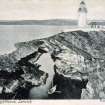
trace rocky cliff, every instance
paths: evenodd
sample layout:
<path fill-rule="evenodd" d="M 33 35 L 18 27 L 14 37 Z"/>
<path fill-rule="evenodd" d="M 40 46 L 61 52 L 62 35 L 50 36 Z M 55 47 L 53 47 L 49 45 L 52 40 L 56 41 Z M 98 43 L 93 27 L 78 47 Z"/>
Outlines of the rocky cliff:
<path fill-rule="evenodd" d="M 105 64 L 104 66 L 105 58 L 105 41 L 104 43 L 105 37 L 105 32 L 103 31 L 94 31 L 88 32 L 78 31 L 75 31 L 71 32 L 63 32 L 48 38 L 37 40 L 38 41 L 34 40 L 29 42 L 20 43 L 16 44 L 17 49 L 20 54 L 19 55 L 23 56 L 25 56 L 22 52 L 25 50 L 29 52 L 25 53 L 26 55 L 36 50 L 39 45 L 43 44 L 50 49 L 51 52 L 56 49 L 56 51 L 58 55 L 61 54 L 61 56 L 63 59 L 61 64 L 57 63 L 60 67 L 61 69 L 62 67 L 61 72 L 63 71 L 63 73 L 69 74 L 71 71 L 70 67 L 74 69 L 73 70 L 77 69 L 82 71 L 82 70 L 86 72 L 89 77 L 89 81 L 87 91 L 85 90 L 83 93 L 82 98 L 91 98 L 89 99 L 105 98 L 104 88 L 105 82 L 104 84 L 105 77 L 104 79 L 105 69 Z M 71 64 L 70 61 L 73 55 L 78 55 L 72 60 L 76 61 L 76 58 L 78 63 Z M 84 57 L 83 63 L 82 61 L 81 63 L 79 59 L 81 57 L 81 56 Z M 78 57 L 79 55 L 79 58 Z"/>
<path fill-rule="evenodd" d="M 84 99 L 94 99 L 105 98 L 105 92 L 104 94 L 105 84 L 105 76 L 104 78 L 105 70 L 105 63 L 104 65 L 105 59 L 105 36 L 105 32 L 103 31 L 96 31 L 84 32 L 79 30 L 77 31 L 67 32 L 63 32 L 58 34 L 51 37 L 46 38 L 32 41 L 19 43 L 15 44 L 17 50 L 15 51 L 11 54 L 5 56 L 1 56 L 0 59 L 0 68 L 4 69 L 5 68 L 9 68 L 19 60 L 24 57 L 36 51 L 37 51 L 40 46 L 44 46 L 48 48 L 49 49 L 49 53 L 53 54 L 60 59 L 55 62 L 59 69 L 59 71 L 66 75 L 78 75 L 73 73 L 74 71 L 78 71 L 83 73 L 82 75 L 86 74 L 88 76 L 89 80 L 86 90 L 83 90 L 82 97 Z M 4 57 L 6 59 L 7 56 L 10 60 L 9 61 L 9 63 L 7 63 L 8 59 L 7 61 L 4 61 Z M 7 66 L 5 65 L 9 65 L 10 66 Z M 5 66 L 4 66 L 3 66 L 4 63 Z"/>
<path fill-rule="evenodd" d="M 105 43 L 104 43 L 104 40 L 105 40 L 105 32 L 104 31 L 91 31 L 91 32 L 83 32 L 83 31 L 63 32 L 48 38 L 45 38 L 45 39 L 40 39 L 40 40 L 33 40 L 33 41 L 29 41 L 29 42 L 22 42 L 22 43 L 15 44 L 16 47 L 17 47 L 18 50 L 18 53 L 20 51 L 20 53 L 21 55 L 24 55 L 23 53 L 28 51 L 31 52 L 31 51 L 34 51 L 35 49 L 37 49 L 38 46 L 40 46 L 41 44 L 45 44 L 48 45 L 48 47 L 50 47 L 51 49 L 58 48 L 59 49 L 63 45 L 63 46 L 66 46 L 67 48 L 72 49 L 73 51 L 77 52 L 77 53 L 82 54 L 84 57 L 87 57 L 87 58 L 99 58 L 99 59 L 104 59 L 105 56 L 104 56 L 105 54 L 104 54 L 104 50 L 105 50 Z M 21 53 L 22 49 L 24 50 L 24 52 L 23 53 Z M 25 53 L 26 55 L 28 55 Z M 25 50 L 27 50 L 25 51 Z"/>

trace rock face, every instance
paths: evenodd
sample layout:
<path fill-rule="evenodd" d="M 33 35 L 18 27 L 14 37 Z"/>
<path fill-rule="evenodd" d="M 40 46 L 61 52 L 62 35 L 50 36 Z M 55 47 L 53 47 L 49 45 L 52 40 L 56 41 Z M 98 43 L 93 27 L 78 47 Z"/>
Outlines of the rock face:
<path fill-rule="evenodd" d="M 8 55 L 2 56 L 0 58 L 0 69 L 6 71 L 11 72 L 16 70 L 17 71 L 16 67 L 18 68 L 16 65 L 17 62 L 23 58 L 31 54 L 36 51 L 37 52 L 39 47 L 42 46 L 43 46 L 49 49 L 49 52 L 54 61 L 56 66 L 57 66 L 59 72 L 66 76 L 81 77 L 88 76 L 89 80 L 88 85 L 87 83 L 87 88 L 82 90 L 82 94 L 81 98 L 84 99 L 94 99 L 105 98 L 104 91 L 105 85 L 104 87 L 105 75 L 104 77 L 105 73 L 105 41 L 104 43 L 105 37 L 105 32 L 103 31 L 94 31 L 88 32 L 78 31 L 75 31 L 71 32 L 63 32 L 58 34 L 51 37 L 46 38 L 32 41 L 19 43 L 15 44 L 17 50 L 12 53 Z M 26 67 L 25 70 L 27 69 Z M 40 80 L 40 75 L 39 78 Z"/>
<path fill-rule="evenodd" d="M 55 87 L 56 85 L 56 90 L 53 94 L 49 95 L 50 98 L 55 99 L 80 99 L 81 97 L 82 89 L 86 89 L 86 86 L 88 82 L 88 79 L 83 79 L 79 80 L 75 78 L 76 79 L 74 79 L 70 77 L 66 77 L 61 74 L 57 73 L 55 68 L 55 72 L 56 72 L 54 76 L 53 83 Z"/>

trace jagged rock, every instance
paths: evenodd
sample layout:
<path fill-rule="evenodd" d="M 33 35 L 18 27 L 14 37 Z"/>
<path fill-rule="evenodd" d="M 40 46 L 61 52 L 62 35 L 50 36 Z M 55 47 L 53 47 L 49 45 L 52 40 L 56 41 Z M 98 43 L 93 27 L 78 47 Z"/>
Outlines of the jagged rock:
<path fill-rule="evenodd" d="M 82 77 L 85 75 L 87 75 L 89 79 L 89 82 L 87 90 L 82 90 L 84 91 L 82 96 L 83 100 L 84 98 L 87 99 L 103 98 L 103 92 L 100 93 L 104 87 L 105 83 L 102 82 L 105 81 L 105 41 L 104 43 L 105 37 L 105 32 L 103 31 L 94 31 L 88 32 L 78 31 L 74 31 L 72 32 L 63 32 L 58 34 L 51 37 L 46 38 L 38 40 L 35 40 L 27 42 L 18 43 L 15 45 L 17 49 L 17 50 L 12 53 L 8 55 L 6 55 L 0 56 L 0 71 L 13 72 L 18 71 L 16 70 L 20 69 L 17 63 L 20 59 L 25 57 L 31 54 L 36 51 L 38 51 L 38 48 L 41 46 L 45 46 L 48 50 L 49 48 L 49 52 L 52 56 L 53 60 L 54 60 L 56 65 L 58 68 L 59 72 L 65 75 L 73 76 L 78 76 L 78 75 Z M 27 66 L 26 68 L 22 67 L 23 71 L 28 71 L 29 69 Z M 23 78 L 29 77 L 24 75 Z M 31 76 L 32 73 L 30 73 L 27 74 Z M 100 82 L 98 81 L 99 79 L 100 81 Z"/>
<path fill-rule="evenodd" d="M 105 99 L 105 93 L 102 91 L 100 91 L 99 94 L 100 99 Z"/>

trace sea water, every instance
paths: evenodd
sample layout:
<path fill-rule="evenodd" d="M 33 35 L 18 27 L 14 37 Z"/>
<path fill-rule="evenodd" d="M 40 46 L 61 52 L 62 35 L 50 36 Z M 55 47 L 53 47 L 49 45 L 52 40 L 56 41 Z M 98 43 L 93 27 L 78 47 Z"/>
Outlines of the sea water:
<path fill-rule="evenodd" d="M 43 25 L 0 25 L 0 55 L 3 54 L 9 53 L 15 50 L 16 49 L 14 45 L 15 43 L 22 42 L 30 41 L 31 40 L 43 38 L 51 36 L 61 32 L 66 29 L 70 29 L 72 27 L 70 26 L 59 26 Z"/>

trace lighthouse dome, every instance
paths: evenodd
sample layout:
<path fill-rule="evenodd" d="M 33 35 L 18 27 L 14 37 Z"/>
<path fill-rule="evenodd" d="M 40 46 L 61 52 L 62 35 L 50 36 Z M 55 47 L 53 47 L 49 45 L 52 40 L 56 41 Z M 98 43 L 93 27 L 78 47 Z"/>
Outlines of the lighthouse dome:
<path fill-rule="evenodd" d="M 83 1 L 81 1 L 80 5 L 85 5 L 85 2 Z"/>
<path fill-rule="evenodd" d="M 82 0 L 80 3 L 80 8 L 79 6 L 78 12 L 82 12 L 87 13 L 88 12 L 86 6 L 85 2 Z"/>

